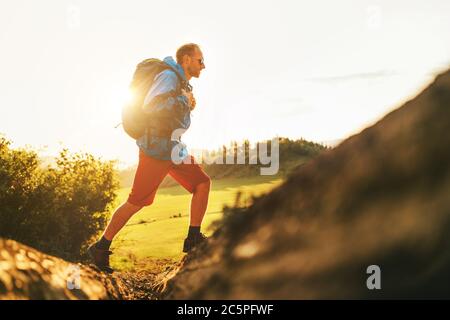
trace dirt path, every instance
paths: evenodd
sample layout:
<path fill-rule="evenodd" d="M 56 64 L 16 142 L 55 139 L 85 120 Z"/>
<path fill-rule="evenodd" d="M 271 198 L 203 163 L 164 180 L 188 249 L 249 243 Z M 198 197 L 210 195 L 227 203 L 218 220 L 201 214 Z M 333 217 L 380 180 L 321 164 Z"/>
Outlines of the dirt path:
<path fill-rule="evenodd" d="M 161 294 L 165 288 L 167 280 L 171 278 L 175 274 L 179 267 L 180 263 L 169 259 L 152 259 L 151 261 L 147 260 L 144 262 L 138 263 L 135 271 L 115 272 L 114 274 L 124 282 L 129 289 L 132 299 L 143 300 L 157 300 L 161 299 Z"/>

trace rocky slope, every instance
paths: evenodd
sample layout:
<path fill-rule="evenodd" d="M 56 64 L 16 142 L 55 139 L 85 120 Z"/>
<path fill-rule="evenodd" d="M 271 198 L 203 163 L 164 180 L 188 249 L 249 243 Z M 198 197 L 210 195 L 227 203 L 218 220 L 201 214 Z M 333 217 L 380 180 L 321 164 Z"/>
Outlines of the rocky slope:
<path fill-rule="evenodd" d="M 450 168 L 450 72 L 446 71 L 418 96 L 357 135 L 350 137 L 333 150 L 323 153 L 316 159 L 300 167 L 279 187 L 268 195 L 258 198 L 249 209 L 236 209 L 228 215 L 223 227 L 217 232 L 209 244 L 188 257 L 165 289 L 165 298 L 176 299 L 194 298 L 198 299 L 231 298 L 259 299 L 354 298 L 450 298 Z M 378 265 L 381 271 L 381 290 L 369 290 L 366 283 L 369 276 L 366 269 L 371 265 Z"/>
<path fill-rule="evenodd" d="M 0 238 L 0 300 L 76 300 L 80 299 L 85 300 L 124 300 L 155 300 L 161 298 L 161 293 L 165 287 L 167 278 L 171 276 L 176 266 L 171 260 L 155 261 L 153 270 L 143 270 L 132 272 L 116 272 L 111 275 L 101 272 L 94 265 L 73 264 L 56 257 L 44 254 L 32 248 L 14 241 Z"/>
<path fill-rule="evenodd" d="M 0 239 L 0 299 L 116 299 L 129 299 L 133 297 L 131 292 L 124 282 L 118 277 L 107 275 L 89 267 L 79 264 L 71 264 L 61 259 L 44 254 L 34 249 L 11 240 Z"/>

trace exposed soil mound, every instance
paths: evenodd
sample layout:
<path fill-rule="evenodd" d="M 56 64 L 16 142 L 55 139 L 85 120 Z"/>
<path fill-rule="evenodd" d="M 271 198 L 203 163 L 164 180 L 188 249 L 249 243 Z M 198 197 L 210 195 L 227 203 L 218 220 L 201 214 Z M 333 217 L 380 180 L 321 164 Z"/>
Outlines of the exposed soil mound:
<path fill-rule="evenodd" d="M 323 153 L 315 159 L 296 169 L 283 184 L 268 195 L 258 198 L 250 208 L 233 210 L 209 243 L 187 257 L 177 274 L 167 284 L 164 298 L 179 299 L 243 298 L 248 299 L 359 298 L 450 298 L 450 175 L 450 72 L 447 71 L 417 97 L 386 116 L 375 125 L 348 139 L 332 150 Z M 378 265 L 381 270 L 381 290 L 368 290 L 366 283 L 368 278 L 367 269 L 369 265 Z"/>

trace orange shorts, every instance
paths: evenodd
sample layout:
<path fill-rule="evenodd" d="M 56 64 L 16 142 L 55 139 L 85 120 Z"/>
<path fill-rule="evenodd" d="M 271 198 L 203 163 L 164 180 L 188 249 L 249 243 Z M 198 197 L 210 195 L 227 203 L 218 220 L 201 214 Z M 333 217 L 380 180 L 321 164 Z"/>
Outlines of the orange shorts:
<path fill-rule="evenodd" d="M 204 182 L 210 181 L 209 177 L 195 161 L 194 157 L 189 155 L 190 159 L 190 164 L 182 162 L 181 164 L 175 164 L 170 160 L 159 160 L 146 155 L 142 150 L 139 150 L 139 161 L 134 180 L 132 189 L 128 197 L 127 202 L 139 206 L 147 206 L 152 204 L 158 188 L 165 177 L 168 174 L 187 190 L 188 192 L 193 193 L 197 185 Z"/>

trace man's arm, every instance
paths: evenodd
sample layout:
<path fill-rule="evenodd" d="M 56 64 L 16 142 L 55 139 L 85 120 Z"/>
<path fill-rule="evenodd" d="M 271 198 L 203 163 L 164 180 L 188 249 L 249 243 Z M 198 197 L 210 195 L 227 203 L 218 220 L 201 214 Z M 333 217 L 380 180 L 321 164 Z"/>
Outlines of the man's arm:
<path fill-rule="evenodd" d="M 162 115 L 173 110 L 173 108 L 189 108 L 188 98 L 183 94 L 176 96 L 169 93 L 176 93 L 178 79 L 176 74 L 172 71 L 166 70 L 158 74 L 153 83 L 144 100 L 143 107 L 145 113 L 151 113 L 155 112 Z"/>

